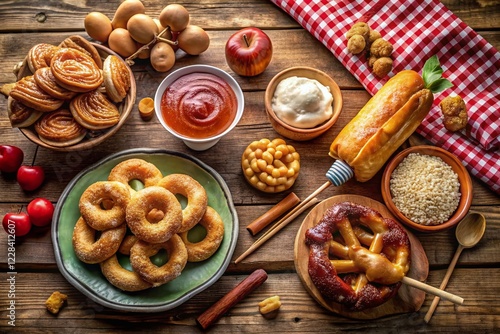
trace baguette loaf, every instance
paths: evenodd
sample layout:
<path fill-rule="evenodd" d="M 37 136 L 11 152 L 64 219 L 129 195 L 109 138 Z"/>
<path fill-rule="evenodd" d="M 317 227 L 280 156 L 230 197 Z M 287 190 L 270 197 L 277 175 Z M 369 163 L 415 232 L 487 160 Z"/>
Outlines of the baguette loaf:
<path fill-rule="evenodd" d="M 340 132 L 331 145 L 329 155 L 336 159 L 342 160 L 352 167 L 356 180 L 363 182 L 367 181 L 373 177 L 402 143 L 412 134 L 431 109 L 433 102 L 433 95 L 431 91 L 425 88 L 423 79 L 418 73 L 412 70 L 404 70 L 392 77 L 367 103 L 358 113 Z"/>

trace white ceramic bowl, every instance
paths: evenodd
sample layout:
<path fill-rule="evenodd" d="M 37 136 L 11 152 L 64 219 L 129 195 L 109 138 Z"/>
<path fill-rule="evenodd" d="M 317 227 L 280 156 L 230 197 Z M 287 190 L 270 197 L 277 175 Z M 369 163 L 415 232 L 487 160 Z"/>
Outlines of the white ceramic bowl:
<path fill-rule="evenodd" d="M 156 116 L 164 128 L 174 136 L 180 139 L 190 148 L 197 151 L 207 150 L 213 146 L 224 136 L 234 128 L 242 117 L 244 109 L 244 97 L 241 88 L 233 77 L 226 72 L 218 68 L 207 65 L 192 65 L 178 69 L 167 76 L 160 84 L 157 89 L 154 100 Z M 237 108 L 236 117 L 227 129 L 221 133 L 217 135 L 205 138 L 192 138 L 181 135 L 170 128 L 166 123 L 163 118 L 161 110 L 161 102 L 163 94 L 168 86 L 172 84 L 176 80 L 180 77 L 192 73 L 209 73 L 217 76 L 223 79 L 232 89 L 236 95 L 237 103 Z"/>

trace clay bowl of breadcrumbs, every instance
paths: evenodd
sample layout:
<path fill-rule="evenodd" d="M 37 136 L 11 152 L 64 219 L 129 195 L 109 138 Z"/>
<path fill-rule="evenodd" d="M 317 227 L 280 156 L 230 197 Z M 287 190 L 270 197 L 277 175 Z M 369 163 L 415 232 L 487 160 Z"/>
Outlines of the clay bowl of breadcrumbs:
<path fill-rule="evenodd" d="M 434 146 L 422 145 L 408 148 L 398 154 L 387 164 L 382 177 L 382 196 L 387 207 L 402 223 L 416 230 L 424 232 L 435 232 L 448 229 L 456 225 L 468 213 L 472 200 L 472 181 L 467 171 L 457 157 L 446 150 Z"/>

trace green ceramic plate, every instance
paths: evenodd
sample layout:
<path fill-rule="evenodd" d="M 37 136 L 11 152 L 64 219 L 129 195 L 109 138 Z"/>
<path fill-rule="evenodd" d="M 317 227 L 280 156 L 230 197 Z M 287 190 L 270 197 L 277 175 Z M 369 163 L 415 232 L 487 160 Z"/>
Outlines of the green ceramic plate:
<path fill-rule="evenodd" d="M 120 152 L 101 161 L 81 172 L 71 181 L 63 192 L 56 207 L 51 231 L 57 265 L 65 278 L 74 286 L 84 294 L 96 302 L 114 309 L 138 312 L 159 312 L 177 307 L 214 283 L 222 276 L 230 262 L 238 237 L 238 220 L 229 189 L 220 175 L 210 167 L 194 157 L 170 151 L 150 149 L 134 149 Z M 86 188 L 96 181 L 105 180 L 113 167 L 120 162 L 131 158 L 139 158 L 153 163 L 166 175 L 174 173 L 182 173 L 190 175 L 203 185 L 208 195 L 208 204 L 218 212 L 224 221 L 225 231 L 223 242 L 215 254 L 207 260 L 199 263 L 188 263 L 180 276 L 174 280 L 159 287 L 137 292 L 124 292 L 110 284 L 102 274 L 98 265 L 91 265 L 81 262 L 75 255 L 72 244 L 72 235 L 74 226 L 80 215 L 78 207 L 79 198 Z M 121 258 L 122 265 L 127 266 L 127 258 Z"/>

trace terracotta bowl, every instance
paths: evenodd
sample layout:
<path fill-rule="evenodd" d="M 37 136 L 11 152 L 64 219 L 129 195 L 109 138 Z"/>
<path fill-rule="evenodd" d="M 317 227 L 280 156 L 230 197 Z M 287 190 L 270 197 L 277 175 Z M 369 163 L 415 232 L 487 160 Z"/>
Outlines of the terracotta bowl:
<path fill-rule="evenodd" d="M 119 130 L 125 122 L 130 114 L 136 99 L 136 84 L 134 76 L 129 66 L 127 64 L 131 79 L 131 86 L 126 97 L 123 101 L 116 105 L 120 113 L 120 119 L 118 123 L 112 127 L 104 130 L 95 136 L 91 136 L 87 135 L 82 141 L 73 145 L 62 147 L 53 146 L 46 143 L 41 140 L 35 130 L 33 125 L 25 128 L 20 128 L 20 131 L 30 140 L 37 145 L 48 148 L 52 150 L 66 152 L 83 150 L 95 147 L 109 138 Z M 110 49 L 99 44 L 93 43 L 92 44 L 97 50 L 103 60 L 110 54 L 117 56 L 119 59 L 123 59 L 120 56 Z M 26 58 L 18 70 L 17 77 L 18 80 L 27 75 L 31 75 L 32 74 L 26 63 Z"/>
<path fill-rule="evenodd" d="M 472 181 L 467 171 L 455 155 L 445 150 L 434 146 L 423 145 L 408 148 L 396 155 L 387 165 L 383 173 L 381 184 L 382 195 L 385 203 L 389 210 L 404 224 L 416 230 L 424 232 L 435 232 L 448 229 L 459 223 L 468 212 L 472 202 L 473 192 Z M 425 225 L 414 222 L 405 216 L 396 206 L 393 201 L 390 186 L 390 181 L 392 173 L 402 160 L 411 153 L 417 153 L 440 157 L 446 163 L 451 166 L 453 170 L 458 176 L 460 184 L 460 191 L 461 195 L 458 207 L 447 221 L 438 225 Z"/>
<path fill-rule="evenodd" d="M 321 135 L 333 126 L 337 120 L 342 109 L 343 101 L 340 89 L 334 80 L 327 74 L 319 70 L 308 67 L 293 67 L 282 71 L 273 77 L 266 88 L 265 95 L 265 105 L 268 117 L 272 125 L 276 132 L 285 137 L 293 140 L 302 141 L 310 140 Z M 315 79 L 325 86 L 329 87 L 333 97 L 333 113 L 331 118 L 327 121 L 313 128 L 305 129 L 292 126 L 282 121 L 272 109 L 272 99 L 277 85 L 283 80 L 292 76 L 305 77 L 311 79 Z"/>

